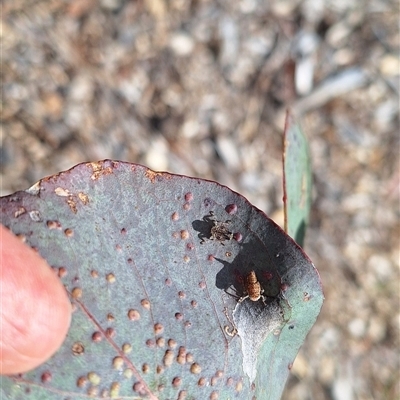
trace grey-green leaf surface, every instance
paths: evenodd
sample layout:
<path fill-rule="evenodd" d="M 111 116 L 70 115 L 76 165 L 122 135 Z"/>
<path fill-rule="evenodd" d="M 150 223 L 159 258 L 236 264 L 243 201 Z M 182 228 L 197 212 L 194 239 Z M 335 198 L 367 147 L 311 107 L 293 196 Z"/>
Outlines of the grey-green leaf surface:
<path fill-rule="evenodd" d="M 107 160 L 101 162 L 81 164 L 68 171 L 43 179 L 31 188 L 0 199 L 2 223 L 39 251 L 60 277 L 70 297 L 74 309 L 70 331 L 60 350 L 45 364 L 26 374 L 2 378 L 1 397 L 9 399 L 56 400 L 96 398 L 151 399 L 279 399 L 292 363 L 303 340 L 318 315 L 322 302 L 322 294 L 318 273 L 309 259 L 293 240 L 262 212 L 253 206 L 242 196 L 215 182 L 152 171 L 140 165 Z M 257 301 L 246 298 L 245 278 L 252 269 L 263 289 L 263 298 Z"/>
<path fill-rule="evenodd" d="M 311 174 L 311 164 L 308 143 L 306 138 L 299 124 L 289 112 L 287 114 L 284 135 L 283 169 L 284 177 L 284 197 L 285 219 L 285 231 L 301 246 L 303 247 L 306 228 L 308 224 L 311 204 L 311 189 L 312 185 Z"/>

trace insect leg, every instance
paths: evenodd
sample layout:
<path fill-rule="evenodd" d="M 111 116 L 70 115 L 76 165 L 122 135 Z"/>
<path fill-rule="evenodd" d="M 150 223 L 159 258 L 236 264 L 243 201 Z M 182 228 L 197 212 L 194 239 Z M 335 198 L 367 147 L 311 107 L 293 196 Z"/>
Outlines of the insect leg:
<path fill-rule="evenodd" d="M 247 298 L 249 298 L 249 295 L 245 295 L 247 296 L 244 296 L 240 298 L 239 297 L 238 303 L 244 302 L 243 301 Z"/>

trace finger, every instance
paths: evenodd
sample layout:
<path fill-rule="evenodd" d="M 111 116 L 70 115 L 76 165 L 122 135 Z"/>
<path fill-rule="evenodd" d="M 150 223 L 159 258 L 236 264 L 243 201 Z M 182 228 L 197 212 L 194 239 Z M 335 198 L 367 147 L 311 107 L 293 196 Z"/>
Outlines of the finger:
<path fill-rule="evenodd" d="M 32 249 L 23 243 L 7 229 L 0 225 L 0 294 L 1 298 L 0 317 L 0 374 L 7 374 L 22 373 L 34 368 L 45 361 L 59 348 L 65 337 L 70 323 L 71 313 L 71 305 L 65 290 L 60 281 L 45 261 Z"/>

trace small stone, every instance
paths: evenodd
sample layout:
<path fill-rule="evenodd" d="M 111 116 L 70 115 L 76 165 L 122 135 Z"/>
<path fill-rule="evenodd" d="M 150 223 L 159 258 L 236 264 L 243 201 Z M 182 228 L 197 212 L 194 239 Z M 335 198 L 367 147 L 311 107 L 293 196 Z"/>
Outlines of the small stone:
<path fill-rule="evenodd" d="M 389 77 L 398 75 L 400 70 L 400 62 L 399 57 L 393 54 L 388 54 L 381 58 L 379 67 L 382 74 Z"/>
<path fill-rule="evenodd" d="M 188 56 L 193 51 L 195 44 L 194 40 L 190 36 L 183 32 L 180 32 L 173 34 L 170 39 L 169 46 L 174 52 L 177 56 Z"/>
<path fill-rule="evenodd" d="M 348 325 L 349 332 L 350 332 L 353 337 L 357 338 L 361 338 L 365 336 L 366 328 L 366 324 L 364 320 L 360 318 L 354 318 Z"/>
<path fill-rule="evenodd" d="M 386 336 L 387 331 L 387 327 L 386 323 L 383 318 L 372 316 L 369 320 L 367 335 L 373 342 L 377 343 L 383 340 Z"/>

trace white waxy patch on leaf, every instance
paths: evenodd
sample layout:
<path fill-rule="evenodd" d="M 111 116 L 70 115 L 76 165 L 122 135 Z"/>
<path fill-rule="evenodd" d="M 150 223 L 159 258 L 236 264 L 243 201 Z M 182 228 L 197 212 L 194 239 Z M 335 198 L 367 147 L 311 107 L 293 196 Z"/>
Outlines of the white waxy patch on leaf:
<path fill-rule="evenodd" d="M 282 326 L 284 322 L 283 310 L 280 304 L 281 299 L 277 296 L 265 305 L 262 301 L 256 302 L 247 299 L 242 302 L 238 302 L 233 312 L 233 319 L 237 330 L 237 334 L 240 336 L 242 344 L 243 362 L 243 370 L 248 376 L 251 383 L 255 380 L 257 372 L 257 356 L 259 353 L 260 347 L 269 334 L 273 334 L 274 331 Z"/>

